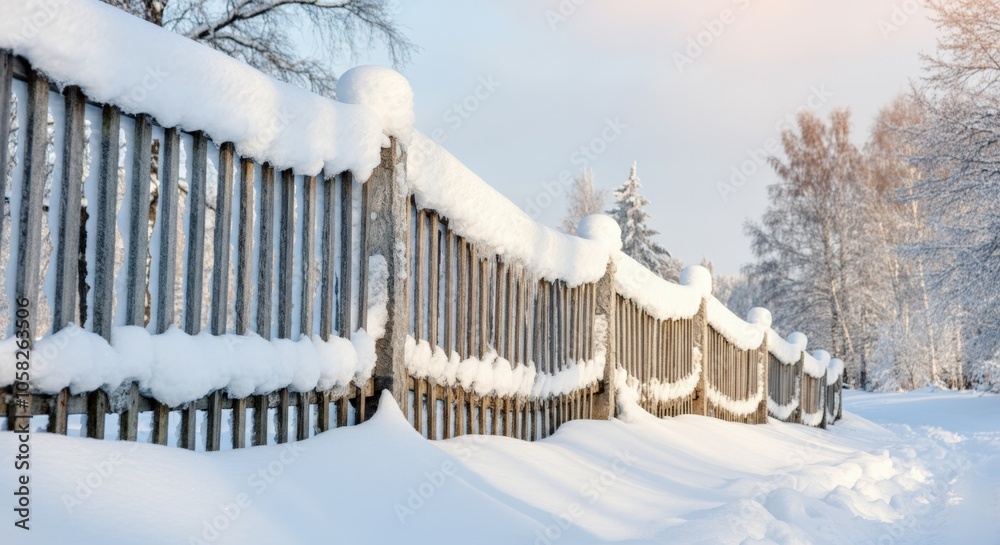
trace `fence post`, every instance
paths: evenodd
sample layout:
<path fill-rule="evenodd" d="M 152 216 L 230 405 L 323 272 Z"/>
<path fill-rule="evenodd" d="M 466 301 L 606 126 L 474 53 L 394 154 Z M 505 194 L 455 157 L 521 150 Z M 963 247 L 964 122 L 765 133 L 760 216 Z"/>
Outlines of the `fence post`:
<path fill-rule="evenodd" d="M 802 424 L 803 422 L 804 385 L 804 374 L 805 352 L 804 348 L 800 355 L 799 361 L 795 365 L 794 374 L 795 372 L 794 380 L 799 393 L 798 398 L 798 407 L 794 410 L 790 420 L 793 423 Z"/>
<path fill-rule="evenodd" d="M 765 333 L 761 346 L 757 349 L 758 361 L 758 371 L 760 374 L 758 383 L 762 389 L 762 397 L 757 412 L 756 419 L 756 423 L 765 425 L 768 421 L 768 401 L 770 393 L 769 390 L 769 358 L 767 334 Z"/>
<path fill-rule="evenodd" d="M 826 379 L 829 369 L 827 369 L 821 378 L 817 379 L 819 384 L 820 401 L 819 405 L 821 408 L 821 419 L 819 428 L 823 429 L 827 429 L 827 401 L 826 396 L 828 388 L 826 385 Z"/>
<path fill-rule="evenodd" d="M 616 317 L 615 313 L 617 295 L 615 289 L 615 266 L 613 260 L 609 260 L 605 275 L 595 285 L 596 295 L 595 318 L 603 317 L 606 324 L 606 330 L 602 339 L 599 334 L 592 340 L 596 343 L 602 343 L 605 354 L 605 362 L 603 378 L 600 383 L 598 392 L 593 400 L 593 411 L 592 418 L 596 420 L 610 420 L 616 418 L 616 392 L 615 377 L 617 365 L 616 345 L 614 341 L 616 333 Z M 595 351 L 599 349 L 596 345 Z"/>
<path fill-rule="evenodd" d="M 693 318 L 692 351 L 693 367 L 700 363 L 701 370 L 695 391 L 692 409 L 694 414 L 708 416 L 707 387 L 707 376 L 709 356 L 708 351 L 708 331 L 707 308 L 707 299 L 703 297 L 697 314 Z"/>
<path fill-rule="evenodd" d="M 399 244 L 409 238 L 409 226 L 406 220 L 407 204 L 407 191 L 405 183 L 400 183 L 405 177 L 406 154 L 400 147 L 395 138 L 391 138 L 390 147 L 382 149 L 381 162 L 368 180 L 368 214 L 362 219 L 365 223 L 364 259 L 360 266 L 368 268 L 372 257 L 380 256 L 384 258 L 388 269 L 385 276 L 386 286 L 367 286 L 373 279 L 373 274 L 365 274 L 365 285 L 361 286 L 363 293 L 371 294 L 375 290 L 385 290 L 386 318 L 384 333 L 376 342 L 376 364 L 374 374 L 374 393 L 377 398 L 383 390 L 388 390 L 405 413 L 408 394 L 407 379 L 404 357 L 404 346 L 409 324 L 409 310 L 407 298 L 408 267 L 405 250 L 401 251 Z M 366 401 L 366 419 L 372 416 L 377 408 L 377 399 Z"/>

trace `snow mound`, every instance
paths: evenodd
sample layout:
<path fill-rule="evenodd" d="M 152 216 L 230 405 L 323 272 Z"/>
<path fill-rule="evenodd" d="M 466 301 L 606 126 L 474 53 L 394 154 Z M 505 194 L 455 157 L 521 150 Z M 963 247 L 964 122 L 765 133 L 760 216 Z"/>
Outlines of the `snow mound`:
<path fill-rule="evenodd" d="M 826 382 L 828 386 L 835 384 L 838 379 L 840 379 L 844 371 L 844 363 L 840 358 L 832 358 L 829 363 Z"/>
<path fill-rule="evenodd" d="M 609 216 L 601 214 L 594 214 L 582 218 L 579 223 L 577 229 L 577 236 L 582 238 L 606 243 L 610 252 L 617 252 L 621 250 L 623 245 L 622 240 L 622 232 L 618 222 Z"/>
<path fill-rule="evenodd" d="M 746 321 L 753 324 L 757 324 L 765 328 L 770 328 L 773 320 L 771 313 L 768 309 L 760 307 L 755 307 L 748 312 Z"/>
<path fill-rule="evenodd" d="M 383 128 L 389 135 L 397 138 L 404 147 L 409 144 L 415 120 L 414 105 L 414 93 L 407 79 L 396 71 L 385 67 L 368 65 L 353 68 L 344 73 L 337 82 L 337 98 L 344 103 L 365 105 L 375 111 L 381 119 Z"/>
<path fill-rule="evenodd" d="M 686 268 L 682 271 L 679 279 L 681 284 L 697 290 L 704 295 L 711 295 L 713 286 L 712 274 L 708 269 L 699 265 L 694 265 Z"/>

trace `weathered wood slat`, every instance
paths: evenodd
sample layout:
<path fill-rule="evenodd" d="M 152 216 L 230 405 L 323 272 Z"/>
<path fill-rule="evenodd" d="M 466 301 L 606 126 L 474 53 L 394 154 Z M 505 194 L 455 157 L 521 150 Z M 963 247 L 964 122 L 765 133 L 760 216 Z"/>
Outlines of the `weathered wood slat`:
<path fill-rule="evenodd" d="M 235 269 L 235 295 L 234 326 L 236 335 L 245 335 L 249 332 L 252 308 L 253 286 L 252 272 L 254 212 L 254 177 L 255 165 L 252 160 L 240 158 L 240 168 L 237 237 L 237 250 Z M 246 447 L 246 420 L 247 398 L 233 401 L 231 416 L 232 440 L 234 449 Z"/>
<path fill-rule="evenodd" d="M 145 326 L 146 292 L 146 268 L 149 241 L 148 230 L 150 203 L 152 122 L 148 115 L 137 115 L 134 119 L 134 138 L 129 143 L 132 156 L 132 173 L 129 192 L 130 200 L 127 204 L 129 213 L 128 232 L 125 236 L 128 252 L 128 260 L 126 264 L 126 291 L 125 324 L 131 325 Z"/>
<path fill-rule="evenodd" d="M 191 335 L 197 334 L 202 329 L 202 308 L 204 277 L 205 234 L 205 221 L 207 205 L 207 158 L 208 138 L 202 133 L 193 133 L 192 138 L 192 165 L 189 186 L 187 209 L 188 219 L 186 247 L 187 253 L 185 276 L 184 331 Z"/>
<path fill-rule="evenodd" d="M 176 227 L 179 192 L 178 186 L 180 163 L 180 137 L 177 129 L 169 128 L 164 130 L 163 159 L 161 167 L 157 217 L 159 244 L 157 279 L 157 306 L 155 320 L 155 330 L 157 334 L 165 332 L 174 321 L 174 309 L 177 243 Z"/>
<path fill-rule="evenodd" d="M 313 276 L 316 212 L 316 178 L 311 176 L 303 177 L 302 190 L 302 207 L 300 213 L 302 225 L 301 232 L 302 236 L 301 247 L 301 294 L 300 307 L 299 334 L 310 338 L 313 333 L 313 286 L 315 282 Z M 297 408 L 296 437 L 299 441 L 309 438 L 311 425 L 311 414 L 309 402 L 314 396 L 312 392 L 298 392 L 299 402 Z"/>
<path fill-rule="evenodd" d="M 266 339 L 271 338 L 271 329 L 273 277 L 274 225 L 275 177 L 273 167 L 264 163 L 261 172 L 258 225 L 258 267 L 256 328 L 258 335 Z M 268 399 L 266 395 L 256 395 L 252 401 L 252 422 L 251 441 L 253 446 L 268 444 Z"/>
<path fill-rule="evenodd" d="M 353 214 L 352 210 L 353 200 L 353 175 L 349 172 L 344 172 L 341 176 L 340 182 L 341 186 L 340 205 L 341 214 L 340 221 L 340 262 L 341 266 L 340 275 L 340 295 L 338 309 L 338 328 L 340 337 L 349 339 L 352 332 L 352 300 L 353 278 Z"/>
<path fill-rule="evenodd" d="M 278 309 L 277 322 L 278 338 L 291 339 L 292 329 L 294 259 L 295 207 L 295 186 L 294 175 L 291 170 L 284 170 L 281 176 L 281 185 L 279 219 L 279 242 L 278 275 L 276 279 L 278 294 Z M 276 441 L 280 444 L 288 442 L 289 414 L 289 392 L 286 387 L 278 391 L 279 403 L 276 414 Z"/>
<path fill-rule="evenodd" d="M 4 143 L 0 148 L 0 195 L 7 195 L 7 181 L 9 174 L 9 148 L 6 144 L 9 140 L 10 133 L 12 88 L 14 59 L 10 52 L 0 49 L 0 142 Z M 6 199 L 0 199 L 0 232 L 2 232 L 6 215 Z M 0 251 L 4 250 L 0 246 Z"/>
<path fill-rule="evenodd" d="M 334 333 L 335 318 L 334 311 L 334 299 L 336 275 L 335 246 L 336 229 L 335 206 L 335 195 L 336 177 L 326 177 L 324 173 L 321 177 L 323 200 L 321 239 L 320 271 L 319 278 L 320 302 L 320 324 L 319 335 L 324 340 L 328 340 Z"/>
<path fill-rule="evenodd" d="M 232 197 L 234 181 L 234 160 L 235 150 L 232 143 L 225 143 L 220 147 L 218 162 L 218 176 L 215 209 L 215 224 L 213 242 L 213 270 L 211 294 L 210 328 L 213 335 L 224 335 L 227 329 L 232 209 Z M 222 391 L 216 391 L 208 395 L 206 431 L 206 450 L 215 451 L 221 449 L 222 407 Z"/>
<path fill-rule="evenodd" d="M 57 332 L 76 318 L 80 246 L 80 232 L 85 134 L 85 100 L 79 88 L 71 85 L 64 90 L 65 106 L 65 125 L 60 186 L 59 220 L 56 230 L 56 283 L 52 308 L 53 314 L 52 331 Z M 49 418 L 48 432 L 66 435 L 67 430 L 67 407 L 68 389 L 63 389 L 56 397 Z M 5 75 L 6 53 L 0 53 L 0 100 L 5 101 L 0 107 L 0 142 L 7 142 L 9 119 L 9 97 L 7 93 L 9 82 Z M 0 155 L 0 195 L 5 194 L 7 159 L 7 146 L 0 146 L 4 148 Z M 3 211 L 0 207 L 0 232 L 3 227 Z"/>
<path fill-rule="evenodd" d="M 53 332 L 58 331 L 67 324 L 74 321 L 77 311 L 77 303 L 80 245 L 80 231 L 85 135 L 85 100 L 79 88 L 71 85 L 65 89 L 65 127 L 63 145 L 60 198 L 60 217 L 57 229 L 56 242 L 57 246 L 56 271 L 55 299 L 53 303 Z M 3 165 L 0 169 L 0 196 L 5 189 L 6 148 L 0 155 Z M 8 142 L 3 126 L 9 113 L 4 113 L 4 108 L 0 107 L 0 142 Z M 0 87 L 3 79 L 3 54 L 0 54 Z M 9 101 L 1 90 L 0 100 Z"/>
<path fill-rule="evenodd" d="M 439 335 L 439 316 L 440 252 L 439 246 L 440 240 L 440 231 L 438 215 L 435 213 L 430 215 L 429 236 L 429 280 L 428 293 L 428 336 L 432 349 L 440 346 Z"/>
<path fill-rule="evenodd" d="M 427 232 L 426 234 L 427 215 L 425 210 L 418 210 L 415 215 L 415 242 L 411 262 L 414 268 L 413 285 L 413 306 L 414 310 L 412 332 L 416 340 L 428 338 L 425 333 L 425 288 L 427 275 L 426 270 Z"/>
<path fill-rule="evenodd" d="M 449 358 L 455 349 L 453 330 L 453 310 L 456 298 L 455 287 L 455 239 L 453 231 L 449 228 L 445 232 L 444 241 L 445 246 L 444 255 L 445 272 L 443 305 L 444 309 L 443 327 L 444 331 L 444 349 Z M 452 397 L 449 392 L 449 408 Z"/>
<path fill-rule="evenodd" d="M 207 206 L 207 164 L 208 138 L 202 133 L 193 133 L 192 138 L 192 163 L 188 194 L 187 212 L 188 218 L 186 248 L 184 298 L 184 331 L 191 336 L 200 332 L 202 327 L 202 307 L 204 280 L 205 226 Z M 192 450 L 196 449 L 197 413 L 193 407 L 187 406 L 181 409 L 181 436 L 179 440 L 179 447 Z"/>

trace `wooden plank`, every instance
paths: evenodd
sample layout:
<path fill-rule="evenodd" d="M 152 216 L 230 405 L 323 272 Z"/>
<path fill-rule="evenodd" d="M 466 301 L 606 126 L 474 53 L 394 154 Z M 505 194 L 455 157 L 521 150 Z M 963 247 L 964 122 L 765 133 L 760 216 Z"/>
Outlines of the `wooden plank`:
<path fill-rule="evenodd" d="M 187 229 L 184 295 L 184 331 L 191 336 L 201 332 L 202 322 L 202 307 L 204 282 L 205 226 L 205 219 L 207 207 L 207 157 L 208 139 L 203 133 L 197 132 L 192 134 L 192 168 L 190 174 L 187 209 L 188 223 Z M 192 450 L 196 449 L 197 411 L 193 404 L 188 404 L 181 410 L 181 436 L 178 443 L 180 447 Z"/>
<path fill-rule="evenodd" d="M 335 322 L 334 309 L 334 297 L 336 277 L 335 244 L 336 231 L 335 206 L 334 200 L 335 194 L 336 177 L 326 178 L 325 173 L 321 175 L 323 196 L 321 239 L 320 272 L 319 279 L 320 301 L 320 326 L 319 335 L 324 340 L 328 340 L 333 335 Z"/>
<path fill-rule="evenodd" d="M 303 178 L 302 189 L 302 207 L 300 213 L 302 223 L 301 260 L 301 289 L 299 333 L 308 337 L 313 335 L 313 319 L 314 307 L 313 286 L 315 282 L 313 276 L 314 254 L 316 223 L 316 177 L 308 176 Z"/>
<path fill-rule="evenodd" d="M 441 438 L 446 440 L 452 438 L 454 435 L 453 431 L 454 419 L 454 407 L 455 399 L 453 387 L 445 386 L 444 410 L 442 415 L 443 421 L 443 433 Z"/>
<path fill-rule="evenodd" d="M 340 200 L 341 212 L 340 224 L 341 230 L 340 242 L 341 254 L 340 293 L 338 321 L 340 337 L 349 339 L 352 331 L 352 305 L 353 219 L 352 209 L 353 197 L 353 175 L 349 172 L 344 172 L 341 176 L 341 196 Z"/>
<path fill-rule="evenodd" d="M 476 248 L 471 242 L 468 246 L 469 276 L 468 319 L 470 323 L 467 329 L 467 340 L 470 356 L 482 357 L 484 355 L 479 353 L 476 338 L 479 327 L 479 316 L 477 312 L 479 296 L 479 290 L 478 286 L 480 281 L 479 274 L 478 260 L 476 254 Z"/>
<path fill-rule="evenodd" d="M 234 159 L 235 151 L 233 143 L 223 143 L 219 150 L 217 187 L 215 209 L 215 226 L 213 235 L 213 269 L 211 293 L 210 329 L 213 335 L 225 335 L 227 326 L 232 208 L 232 196 L 234 181 Z M 206 451 L 218 451 L 221 447 L 222 410 L 223 400 L 221 390 L 209 394 L 208 399 L 206 429 Z"/>
<path fill-rule="evenodd" d="M 230 247 L 231 241 L 232 199 L 235 172 L 234 161 L 235 149 L 233 143 L 223 143 L 219 150 L 218 167 L 218 176 L 215 207 L 215 223 L 213 243 L 213 268 L 211 298 L 210 328 L 213 335 L 222 335 L 226 333 L 228 312 L 229 276 L 231 257 Z"/>
<path fill-rule="evenodd" d="M 115 263 L 114 259 L 117 200 L 120 112 L 112 106 L 106 106 L 103 111 L 102 122 L 101 157 L 99 166 L 98 193 L 98 200 L 96 204 L 96 230 L 94 238 L 95 251 L 92 324 L 94 332 L 109 340 L 113 321 L 113 303 Z"/>
<path fill-rule="evenodd" d="M 413 424 L 418 434 L 423 434 L 424 427 L 423 424 L 423 404 L 424 384 L 422 379 L 412 379 L 413 385 L 413 403 L 411 409 L 413 412 Z"/>
<path fill-rule="evenodd" d="M 240 177 L 239 184 L 240 200 L 238 204 L 237 250 L 235 280 L 236 284 L 235 295 L 236 299 L 234 320 L 235 330 L 238 335 L 244 335 L 249 332 L 252 308 L 253 281 L 252 274 L 254 211 L 254 176 L 255 164 L 251 159 L 241 158 L 240 163 Z"/>
<path fill-rule="evenodd" d="M 235 284 L 235 297 L 234 326 L 236 335 L 245 335 L 249 332 L 252 308 L 253 281 L 252 276 L 254 205 L 254 176 L 255 164 L 251 159 L 240 158 L 240 168 L 237 237 Z M 233 400 L 231 413 L 232 445 L 234 449 L 244 448 L 246 444 L 246 420 L 247 398 Z"/>
<path fill-rule="evenodd" d="M 290 340 L 292 333 L 293 290 L 294 268 L 295 199 L 294 173 L 289 168 L 281 173 L 279 220 L 279 240 L 278 273 L 276 280 L 278 295 L 278 307 L 277 320 L 278 338 Z M 289 392 L 287 388 L 283 388 L 278 391 L 278 404 L 276 412 L 276 442 L 282 444 L 288 442 L 289 414 Z"/>
<path fill-rule="evenodd" d="M 462 436 L 467 434 L 467 415 L 466 400 L 467 396 L 465 391 L 460 386 L 456 386 L 456 408 L 455 415 L 456 419 L 455 432 L 455 436 Z"/>
<path fill-rule="evenodd" d="M 411 263 L 413 263 L 414 273 L 412 285 L 413 289 L 413 324 L 411 332 L 417 340 L 428 339 L 425 333 L 425 285 L 427 277 L 426 265 L 427 235 L 426 231 L 427 217 L 426 211 L 421 209 L 415 213 L 415 238 Z"/>
<path fill-rule="evenodd" d="M 80 247 L 80 230 L 85 137 L 85 98 L 78 87 L 70 86 L 64 91 L 65 103 L 65 127 L 60 187 L 60 215 L 56 236 L 57 251 L 56 260 L 56 281 L 53 307 L 53 332 L 57 332 L 76 318 Z M 3 126 L 9 114 L 0 106 L 0 142 L 8 142 Z M 5 178 L 6 158 L 6 145 L 2 145 L 4 149 L 0 157 L 0 178 Z M 3 58 L 5 54 L 0 53 L 0 81 L 3 77 Z M 0 180 L 0 195 L 3 195 L 6 179 Z M 10 100 L 0 90 L 0 100 Z"/>
<path fill-rule="evenodd" d="M 359 287 L 358 308 L 358 319 L 359 327 L 367 328 L 368 295 L 367 284 L 367 271 L 368 267 L 367 254 L 364 246 L 367 240 L 367 234 L 366 233 L 368 221 L 369 199 L 369 191 L 371 184 L 365 183 L 360 185 L 359 189 L 360 193 L 360 212 L 359 217 L 363 221 L 359 221 L 359 240 L 360 262 L 358 283 Z"/>
<path fill-rule="evenodd" d="M 186 248 L 187 254 L 185 276 L 184 329 L 190 336 L 199 333 L 202 326 L 201 317 L 204 279 L 205 225 L 207 190 L 207 157 L 208 139 L 202 132 L 193 133 L 192 168 L 190 176 L 187 210 L 188 220 Z"/>
<path fill-rule="evenodd" d="M 438 387 L 434 382 L 429 379 L 423 379 L 428 383 L 427 394 L 427 438 L 433 440 L 438 439 L 438 428 L 437 424 L 439 415 L 438 412 L 438 400 L 437 393 Z"/>
<path fill-rule="evenodd" d="M 140 114 L 134 117 L 134 137 L 130 145 L 132 156 L 132 175 L 130 182 L 128 210 L 129 216 L 129 231 L 125 237 L 128 253 L 128 260 L 126 264 L 126 294 L 125 321 L 126 325 L 145 326 L 146 292 L 147 283 L 146 270 L 149 243 L 148 232 L 150 202 L 152 122 L 149 116 Z"/>
<path fill-rule="evenodd" d="M 275 172 L 273 167 L 266 163 L 262 166 L 260 188 L 260 200 L 258 222 L 258 266 L 256 333 L 267 340 L 271 338 L 271 330 L 273 275 L 275 183 Z M 268 417 L 269 401 L 267 395 L 253 396 L 252 403 L 251 444 L 255 446 L 267 444 L 268 434 Z"/>
<path fill-rule="evenodd" d="M 455 334 L 456 350 L 463 359 L 471 356 L 471 348 L 468 343 L 469 317 L 468 313 L 469 307 L 469 289 L 470 283 L 468 251 L 468 243 L 463 239 L 459 237 L 456 241 L 457 259 L 457 282 Z"/>
<path fill-rule="evenodd" d="M 117 199 L 120 112 L 112 106 L 105 106 L 102 115 L 101 159 L 99 164 L 98 197 L 96 205 L 96 225 L 94 241 L 95 254 L 92 317 L 92 330 L 109 341 L 113 322 L 114 259 Z M 104 439 L 104 416 L 107 406 L 107 397 L 102 391 L 91 393 L 88 403 L 87 434 L 89 438 Z"/>
<path fill-rule="evenodd" d="M 52 308 L 53 314 L 52 331 L 57 332 L 76 318 L 80 246 L 80 232 L 85 134 L 85 100 L 79 88 L 72 86 L 65 88 L 65 130 L 64 134 L 59 208 L 60 212 L 56 235 L 56 283 Z M 65 388 L 54 397 L 49 417 L 48 432 L 65 435 L 67 431 L 68 416 L 66 406 L 69 393 Z M 0 100 L 5 101 L 0 107 L 0 142 L 7 142 L 9 119 L 9 81 L 6 77 L 4 64 L 7 54 L 0 52 Z M 0 195 L 4 195 L 6 184 L 7 148 L 4 144 L 0 157 Z M 0 207 L 0 230 L 2 230 L 3 212 Z"/>
<path fill-rule="evenodd" d="M 439 245 L 441 236 L 438 215 L 432 212 L 429 218 L 430 222 L 429 229 L 429 267 L 428 306 L 428 336 L 432 349 L 440 346 L 439 333 L 439 309 L 440 301 L 439 296 L 440 274 L 440 250 Z"/>
<path fill-rule="evenodd" d="M 154 331 L 158 334 L 165 332 L 174 320 L 174 309 L 177 243 L 176 224 L 177 220 L 179 191 L 178 187 L 180 150 L 179 132 L 174 128 L 169 128 L 164 130 L 164 152 L 159 185 L 157 219 L 159 238 L 159 249 L 157 277 L 157 306 Z"/>
<path fill-rule="evenodd" d="M 311 176 L 303 177 L 302 192 L 302 208 L 300 213 L 302 222 L 301 263 L 301 292 L 299 334 L 311 338 L 313 333 L 313 283 L 313 269 L 316 222 L 316 178 Z M 311 419 L 310 400 L 315 396 L 310 392 L 300 392 L 298 396 L 296 436 L 298 440 L 306 439 L 310 436 Z"/>
<path fill-rule="evenodd" d="M 9 173 L 9 148 L 7 144 L 9 142 L 11 115 L 11 105 L 14 57 L 10 52 L 0 49 L 0 142 L 5 144 L 0 146 L 0 195 L 6 195 L 8 190 L 7 183 Z M 5 199 L 0 198 L 0 231 L 2 233 L 6 216 L 5 206 L 8 206 Z M 0 252 L 4 251 L 0 245 Z"/>
<path fill-rule="evenodd" d="M 444 236 L 445 250 L 444 254 L 445 274 L 444 301 L 443 299 L 444 313 L 443 327 L 444 331 L 444 343 L 443 347 L 445 352 L 448 357 L 456 350 L 453 333 L 453 307 L 455 303 L 456 294 L 454 293 L 455 282 L 454 276 L 455 248 L 454 234 L 449 227 Z M 451 396 L 449 392 L 449 400 L 451 400 Z"/>
<path fill-rule="evenodd" d="M 320 299 L 320 328 L 319 335 L 325 342 L 333 335 L 335 322 L 333 301 L 335 289 L 336 275 L 335 249 L 334 244 L 336 234 L 335 197 L 336 176 L 328 178 L 323 172 L 320 177 L 322 181 L 323 201 L 321 240 L 320 273 L 319 279 Z M 317 420 L 316 424 L 317 432 L 323 432 L 329 430 L 334 424 L 331 418 L 330 409 L 332 397 L 330 392 L 317 392 Z"/>
<path fill-rule="evenodd" d="M 492 266 L 490 271 L 491 283 L 493 287 L 491 301 L 493 306 L 492 327 L 492 333 L 490 336 L 494 349 L 501 358 L 509 359 L 503 339 L 504 332 L 503 332 L 505 320 L 504 315 L 504 308 L 505 295 L 504 290 L 506 286 L 504 280 L 507 275 L 507 264 L 502 261 L 498 255 L 492 260 Z"/>
<path fill-rule="evenodd" d="M 488 351 L 489 336 L 488 335 L 490 302 L 490 285 L 491 279 L 489 263 L 489 259 L 481 259 L 479 262 L 479 288 L 480 286 L 479 301 L 478 333 L 479 347 L 479 357 L 484 358 Z"/>
<path fill-rule="evenodd" d="M 278 338 L 289 339 L 292 335 L 292 325 L 294 262 L 295 208 L 295 191 L 294 176 L 291 170 L 284 170 L 281 175 L 279 219 L 279 243 L 278 272 L 276 280 L 278 295 L 277 330 Z"/>

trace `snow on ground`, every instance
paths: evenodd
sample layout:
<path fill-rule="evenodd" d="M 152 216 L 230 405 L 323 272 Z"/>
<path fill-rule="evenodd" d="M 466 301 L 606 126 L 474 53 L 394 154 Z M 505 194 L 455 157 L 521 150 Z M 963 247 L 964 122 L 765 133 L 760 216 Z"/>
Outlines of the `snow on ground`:
<path fill-rule="evenodd" d="M 873 394 L 847 392 L 845 418 L 829 431 L 775 422 L 764 426 L 750 426 L 694 416 L 659 420 L 631 406 L 624 421 L 570 423 L 546 441 L 527 443 L 505 438 L 466 437 L 434 444 L 416 434 L 393 404 L 384 403 L 375 419 L 361 426 L 330 431 L 305 442 L 207 454 L 168 448 L 38 434 L 32 435 L 32 531 L 14 530 L 9 507 L 0 530 L 1 543 L 238 543 L 474 543 L 479 544 L 712 543 L 1000 543 L 1000 397 L 948 392 Z M 0 456 L 13 458 L 16 436 L 0 432 Z M 15 477 L 10 463 L 0 464 L 0 481 L 8 489 Z"/>

